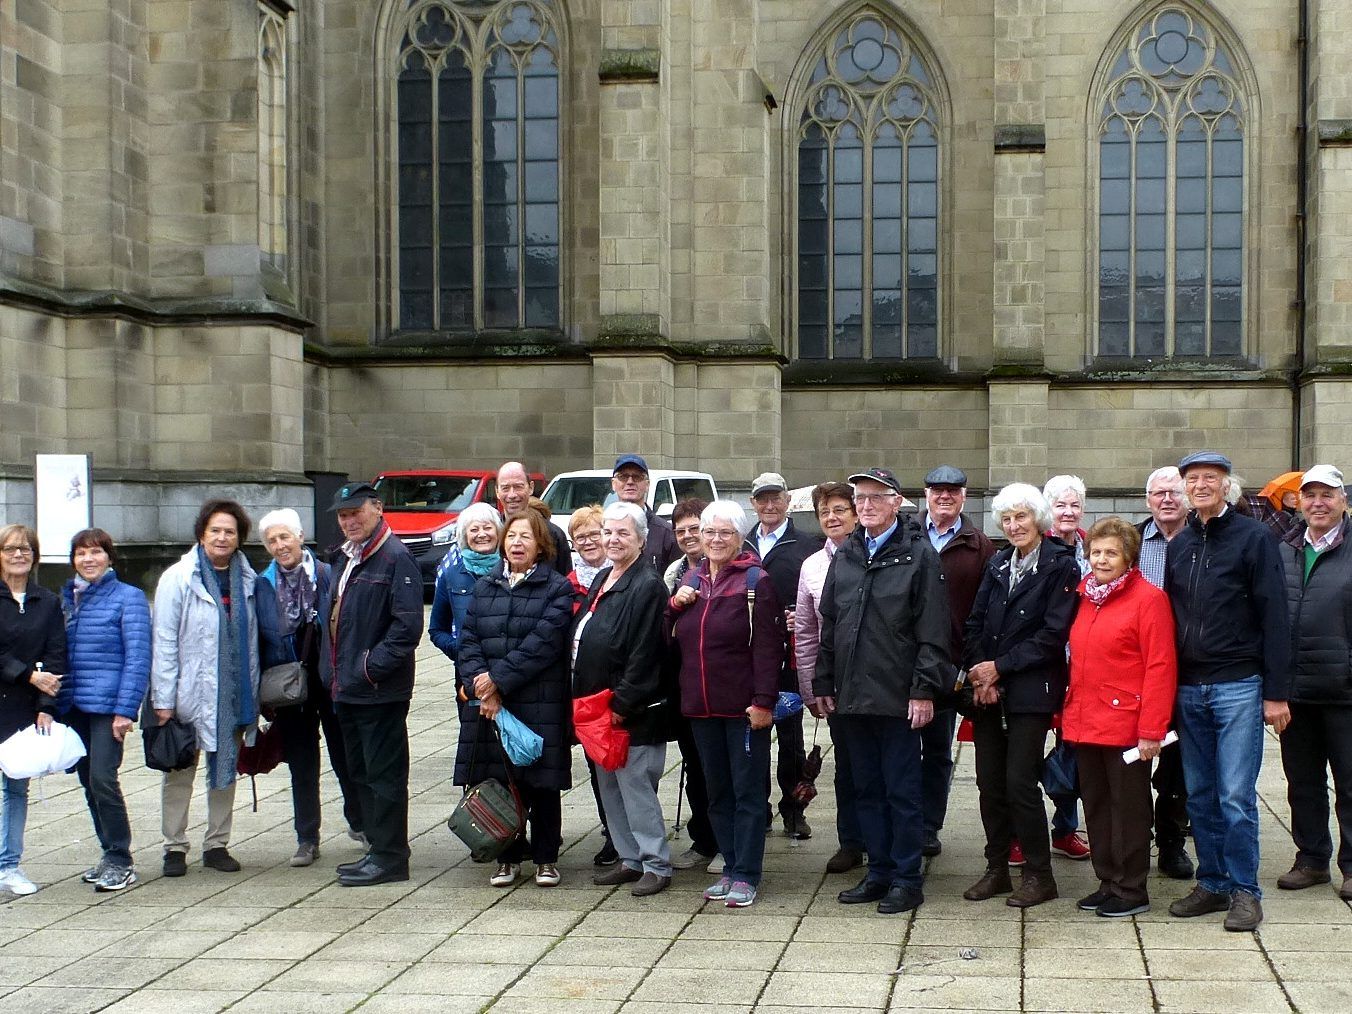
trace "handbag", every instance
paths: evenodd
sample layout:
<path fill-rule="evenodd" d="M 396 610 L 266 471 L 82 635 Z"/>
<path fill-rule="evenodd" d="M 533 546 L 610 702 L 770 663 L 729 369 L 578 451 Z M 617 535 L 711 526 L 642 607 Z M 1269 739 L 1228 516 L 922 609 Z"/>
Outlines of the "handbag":
<path fill-rule="evenodd" d="M 195 730 L 192 726 L 176 718 L 171 718 L 163 724 L 156 724 L 153 715 L 150 722 L 143 724 L 142 734 L 146 765 L 152 769 L 166 772 L 185 769 L 194 763 L 198 752 Z"/>
<path fill-rule="evenodd" d="M 292 661 L 269 667 L 263 670 L 260 677 L 259 702 L 262 707 L 274 708 L 302 704 L 307 700 L 307 674 L 301 661 Z"/>
<path fill-rule="evenodd" d="M 242 745 L 238 752 L 236 769 L 238 774 L 251 777 L 252 805 L 253 813 L 258 811 L 258 800 L 256 782 L 256 775 L 269 773 L 285 760 L 285 750 L 281 733 L 276 721 L 259 728 L 252 744 Z"/>
<path fill-rule="evenodd" d="M 1055 801 L 1073 800 L 1079 796 L 1078 781 L 1078 762 L 1075 747 L 1065 742 L 1058 731 L 1055 744 L 1045 757 L 1041 780 L 1048 797 Z"/>
<path fill-rule="evenodd" d="M 80 737 L 71 727 L 54 721 L 47 732 L 39 732 L 35 724 L 25 726 L 0 744 L 0 768 L 8 778 L 18 780 L 65 772 L 86 755 L 86 750 Z"/>
<path fill-rule="evenodd" d="M 512 765 L 502 746 L 495 721 L 492 734 L 506 765 L 507 785 L 494 778 L 486 779 L 466 789 L 447 821 L 448 829 L 469 847 L 472 862 L 485 863 L 497 858 L 525 832 L 526 810 L 512 776 Z M 481 728 L 477 724 L 472 742 L 469 765 L 469 781 L 473 781 L 474 765 Z M 478 723 L 488 721 L 479 716 Z"/>

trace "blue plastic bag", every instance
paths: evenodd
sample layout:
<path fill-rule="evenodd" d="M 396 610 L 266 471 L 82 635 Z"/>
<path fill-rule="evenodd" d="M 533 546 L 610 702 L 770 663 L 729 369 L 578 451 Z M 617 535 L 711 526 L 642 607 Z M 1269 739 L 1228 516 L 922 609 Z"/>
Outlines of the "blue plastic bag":
<path fill-rule="evenodd" d="M 780 691 L 773 712 L 773 722 L 779 722 L 803 711 L 803 700 L 799 694 L 792 692 Z"/>
<path fill-rule="evenodd" d="M 543 738 L 504 708 L 499 710 L 495 717 L 504 749 L 513 765 L 520 767 L 527 767 L 539 759 L 543 751 Z"/>

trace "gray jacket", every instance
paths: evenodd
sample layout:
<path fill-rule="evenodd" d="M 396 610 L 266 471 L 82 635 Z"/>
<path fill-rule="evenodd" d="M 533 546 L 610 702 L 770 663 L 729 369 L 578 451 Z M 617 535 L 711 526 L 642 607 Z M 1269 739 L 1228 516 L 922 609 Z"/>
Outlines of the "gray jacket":
<path fill-rule="evenodd" d="M 158 583 L 154 601 L 153 644 L 154 648 L 150 688 L 152 709 L 173 709 L 175 717 L 194 726 L 199 749 L 210 753 L 216 750 L 218 683 L 219 618 L 216 603 L 202 582 L 197 569 L 197 548 L 195 544 L 181 559 L 166 570 Z M 249 627 L 249 674 L 254 697 L 257 701 L 260 673 L 255 595 L 255 571 L 242 559 L 242 580 L 246 598 Z"/>

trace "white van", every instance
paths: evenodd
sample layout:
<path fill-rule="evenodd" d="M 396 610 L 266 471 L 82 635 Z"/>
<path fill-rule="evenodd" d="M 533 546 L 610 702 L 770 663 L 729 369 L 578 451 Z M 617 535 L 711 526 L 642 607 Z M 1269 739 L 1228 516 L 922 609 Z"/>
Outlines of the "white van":
<path fill-rule="evenodd" d="M 605 469 L 593 469 L 560 473 L 549 482 L 541 497 L 553 513 L 555 523 L 566 529 L 567 519 L 578 508 L 593 504 L 604 506 L 616 499 L 611 483 L 612 471 Z M 649 474 L 650 483 L 646 502 L 660 517 L 669 518 L 677 501 L 689 498 L 698 498 L 710 503 L 719 497 L 712 475 L 703 472 L 660 469 L 650 469 Z"/>

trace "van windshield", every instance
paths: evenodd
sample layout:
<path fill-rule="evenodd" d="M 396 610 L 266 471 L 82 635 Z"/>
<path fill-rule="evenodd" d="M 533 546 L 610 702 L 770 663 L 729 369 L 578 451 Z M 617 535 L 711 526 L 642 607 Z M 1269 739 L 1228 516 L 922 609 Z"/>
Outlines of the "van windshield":
<path fill-rule="evenodd" d="M 544 499 L 556 517 L 560 515 L 566 516 L 579 508 L 590 505 L 605 505 L 608 498 L 614 498 L 610 478 L 603 476 L 560 477 L 544 495 Z"/>
<path fill-rule="evenodd" d="M 383 476 L 376 481 L 375 487 L 386 509 L 410 512 L 449 513 L 461 511 L 472 503 L 481 477 L 415 475 L 411 476 Z"/>

